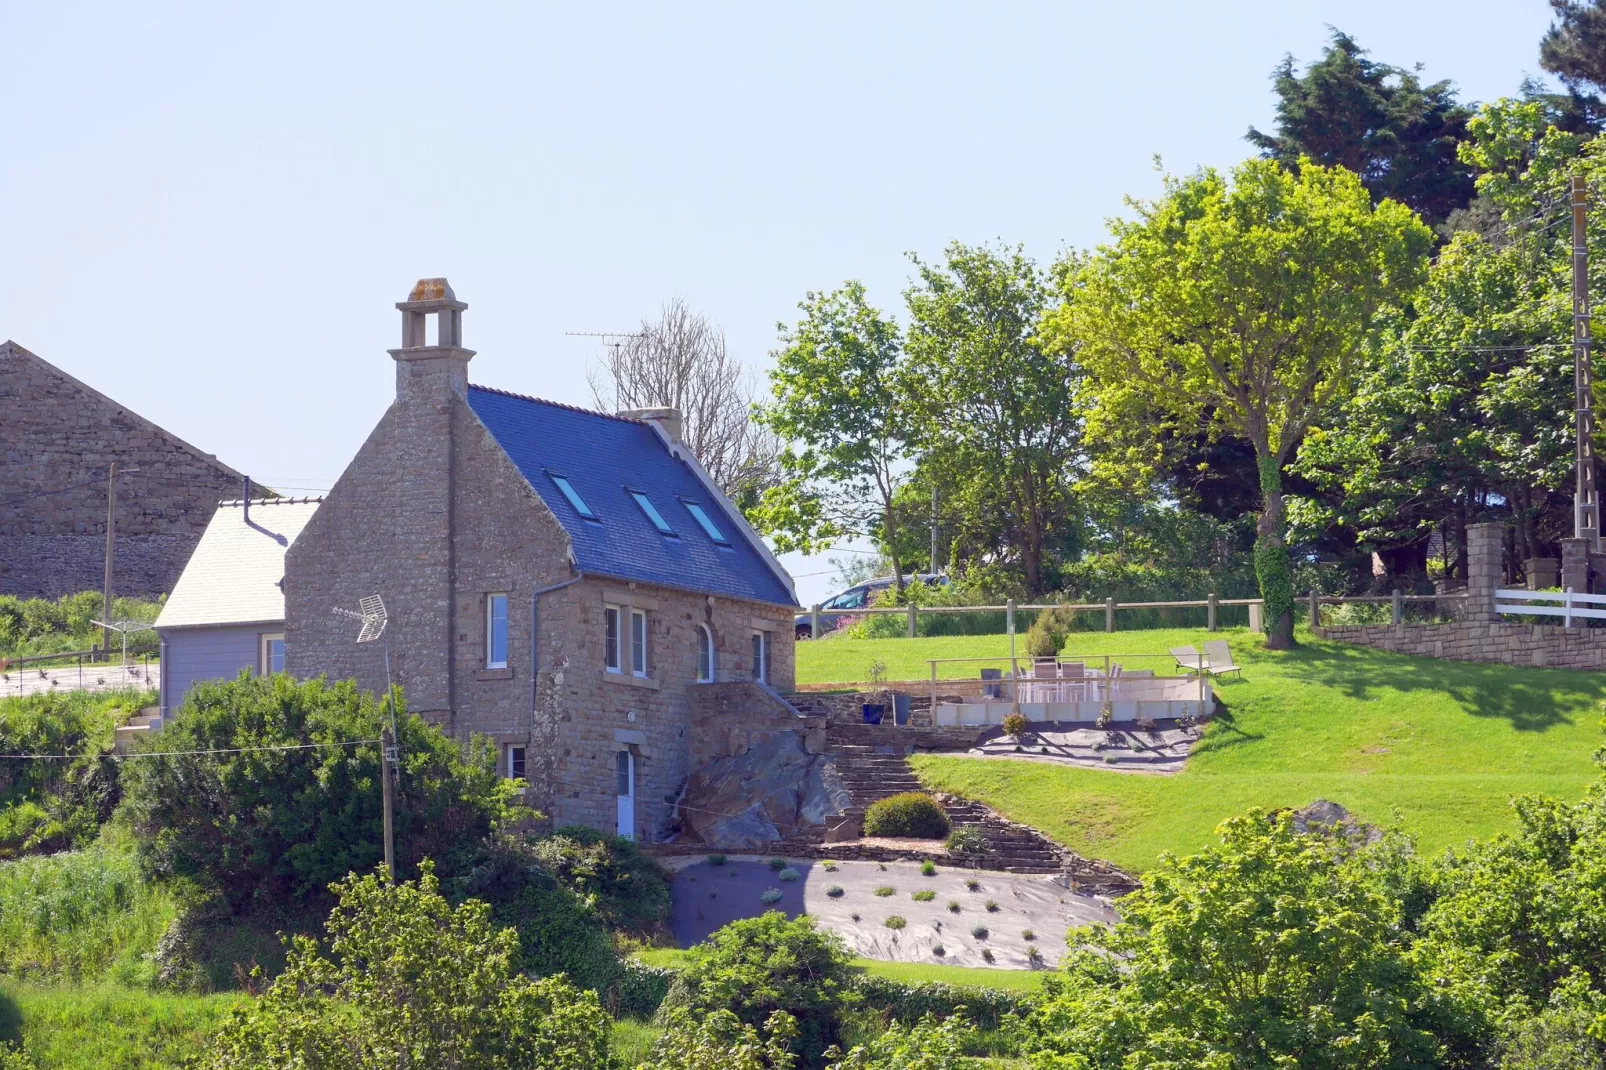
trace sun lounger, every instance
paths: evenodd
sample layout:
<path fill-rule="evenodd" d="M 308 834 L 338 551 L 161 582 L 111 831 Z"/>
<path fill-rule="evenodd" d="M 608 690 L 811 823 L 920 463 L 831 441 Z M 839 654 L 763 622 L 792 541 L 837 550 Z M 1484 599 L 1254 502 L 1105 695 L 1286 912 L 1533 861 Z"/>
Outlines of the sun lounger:
<path fill-rule="evenodd" d="M 1241 673 L 1241 668 L 1234 663 L 1229 644 L 1225 641 L 1213 641 L 1203 643 L 1206 661 L 1206 669 L 1212 676 L 1218 676 L 1230 672 Z"/>
<path fill-rule="evenodd" d="M 1196 673 L 1204 670 L 1205 666 L 1198 650 L 1191 645 L 1182 647 L 1170 648 L 1169 652 L 1174 658 L 1178 667 L 1189 673 Z"/>

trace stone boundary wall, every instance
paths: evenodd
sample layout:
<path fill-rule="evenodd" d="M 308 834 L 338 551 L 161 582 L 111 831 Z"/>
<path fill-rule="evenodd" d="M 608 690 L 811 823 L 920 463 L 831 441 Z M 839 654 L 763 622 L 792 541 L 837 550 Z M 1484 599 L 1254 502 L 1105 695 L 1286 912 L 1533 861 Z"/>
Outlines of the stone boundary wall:
<path fill-rule="evenodd" d="M 1606 670 L 1606 630 L 1498 622 L 1456 622 L 1424 625 L 1361 625 L 1325 627 L 1315 630 L 1318 637 L 1392 652 L 1461 661 L 1593 671 Z"/>
<path fill-rule="evenodd" d="M 986 728 L 946 726 L 923 727 L 852 724 L 833 722 L 829 730 L 831 742 L 889 748 L 906 754 L 916 752 L 964 752 L 975 746 L 979 736 Z"/>
<path fill-rule="evenodd" d="M 691 685 L 690 750 L 690 768 L 694 771 L 713 759 L 741 754 L 757 743 L 780 731 L 800 732 L 807 753 L 818 754 L 825 751 L 825 718 L 801 714 L 776 693 L 750 680 Z"/>

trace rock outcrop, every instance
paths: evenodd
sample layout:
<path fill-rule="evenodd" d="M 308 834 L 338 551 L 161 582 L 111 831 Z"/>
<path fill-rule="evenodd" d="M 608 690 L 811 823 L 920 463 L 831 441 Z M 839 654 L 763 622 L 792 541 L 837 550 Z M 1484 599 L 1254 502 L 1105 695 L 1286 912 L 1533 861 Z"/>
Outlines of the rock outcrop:
<path fill-rule="evenodd" d="M 706 844 L 729 849 L 754 848 L 788 838 L 802 825 L 824 825 L 829 818 L 842 815 L 852 803 L 831 755 L 809 755 L 799 732 L 777 732 L 740 755 L 715 759 L 694 772 L 679 806 L 681 826 L 692 836 Z"/>

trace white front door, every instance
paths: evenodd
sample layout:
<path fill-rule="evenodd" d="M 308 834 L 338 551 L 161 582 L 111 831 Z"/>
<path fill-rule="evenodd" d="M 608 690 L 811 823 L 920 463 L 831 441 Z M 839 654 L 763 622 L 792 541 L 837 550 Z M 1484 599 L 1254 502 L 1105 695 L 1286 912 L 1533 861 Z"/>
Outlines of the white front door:
<path fill-rule="evenodd" d="M 633 754 L 625 750 L 616 752 L 617 807 L 618 836 L 634 840 L 635 786 L 635 764 Z"/>

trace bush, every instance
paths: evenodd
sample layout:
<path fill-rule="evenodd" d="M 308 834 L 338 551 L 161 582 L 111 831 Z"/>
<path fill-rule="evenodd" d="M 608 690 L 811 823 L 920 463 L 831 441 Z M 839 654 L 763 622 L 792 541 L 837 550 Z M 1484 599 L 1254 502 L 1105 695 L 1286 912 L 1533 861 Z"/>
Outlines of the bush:
<path fill-rule="evenodd" d="M 948 836 L 950 829 L 948 818 L 942 808 L 929 794 L 909 792 L 878 800 L 867 809 L 863 824 L 863 834 L 868 837 L 942 839 Z"/>
<path fill-rule="evenodd" d="M 985 940 L 989 938 L 990 932 L 986 926 L 978 925 L 971 929 L 971 935 L 978 940 Z"/>
<path fill-rule="evenodd" d="M 826 889 L 826 893 L 829 897 L 836 898 L 842 897 L 845 893 L 843 887 L 839 885 L 832 885 Z"/>
<path fill-rule="evenodd" d="M 189 882 L 220 895 L 236 913 L 306 904 L 320 911 L 330 897 L 328 885 L 349 873 L 371 870 L 383 858 L 379 747 L 372 744 L 185 756 L 129 762 L 123 771 L 126 809 L 139 839 L 142 860 L 159 876 Z M 468 873 L 480 859 L 491 827 L 512 812 L 513 786 L 498 775 L 494 747 L 482 738 L 464 747 L 415 716 L 399 713 L 401 771 L 395 806 L 395 840 L 401 877 L 415 872 L 423 857 L 435 858 L 445 879 Z M 385 715 L 378 701 L 351 683 L 297 682 L 284 675 L 262 678 L 243 672 L 236 680 L 199 683 L 154 746 L 169 752 L 341 743 L 378 737 Z"/>
<path fill-rule="evenodd" d="M 988 842 L 984 833 L 976 825 L 966 825 L 955 829 L 948 837 L 945 844 L 947 850 L 952 853 L 982 854 L 988 850 Z"/>
<path fill-rule="evenodd" d="M 864 974 L 854 984 L 864 1009 L 875 1012 L 888 1021 L 912 1024 L 929 1015 L 947 1019 L 963 1009 L 974 1025 L 985 1030 L 997 1030 L 1011 1014 L 1023 1017 L 1031 1012 L 1040 998 L 1037 994 L 982 987 L 958 986 L 940 982 L 911 982 Z"/>
<path fill-rule="evenodd" d="M 1017 740 L 1025 733 L 1027 725 L 1026 718 L 1021 714 L 1012 712 L 1003 718 L 1002 727 L 1004 734 Z"/>
<path fill-rule="evenodd" d="M 912 892 L 912 900 L 920 902 L 929 902 L 934 900 L 936 894 L 934 890 L 928 889 Z"/>
<path fill-rule="evenodd" d="M 616 1017 L 651 1018 L 663 1002 L 679 972 L 668 968 L 654 966 L 629 958 L 622 961 L 616 992 L 617 998 L 610 1001 L 609 1009 Z"/>
<path fill-rule="evenodd" d="M 930 877 L 936 875 L 937 870 L 933 861 L 929 860 L 923 860 L 920 866 L 920 871 L 922 875 Z"/>
<path fill-rule="evenodd" d="M 779 871 L 787 867 L 787 863 L 784 858 L 774 857 L 769 860 L 768 865 L 772 870 Z"/>
<path fill-rule="evenodd" d="M 778 879 L 784 882 L 794 882 L 799 880 L 801 876 L 800 872 L 796 869 L 789 866 L 779 871 L 777 875 Z"/>
<path fill-rule="evenodd" d="M 396 1065 L 525 1068 L 608 1066 L 610 1022 L 593 994 L 577 990 L 561 977 L 531 980 L 516 970 L 517 939 L 511 931 L 494 929 L 487 904 L 471 900 L 453 909 L 440 893 L 430 865 L 425 862 L 418 883 L 388 884 L 375 875 L 347 878 L 334 888 L 339 901 L 328 922 L 328 958 L 317 940 L 296 937 L 285 972 L 262 995 L 234 1012 L 201 1061 L 202 1068 L 264 1068 L 290 1065 L 282 1053 L 296 1052 L 296 1065 L 378 1070 Z"/>
<path fill-rule="evenodd" d="M 103 595 L 96 590 L 64 596 L 56 601 L 0 596 L 0 657 L 23 657 L 84 650 L 101 643 L 101 629 L 90 622 L 103 614 Z M 129 598 L 113 598 L 112 617 L 119 619 L 154 621 L 165 601 L 165 596 L 154 601 Z M 131 655 L 153 653 L 158 649 L 159 641 L 154 631 L 130 633 L 128 649 Z M 114 651 L 121 651 L 120 639 L 114 636 Z"/>
<path fill-rule="evenodd" d="M 788 1046 L 810 1066 L 821 1066 L 825 1049 L 841 1040 L 841 1013 L 857 1001 L 851 989 L 853 973 L 849 954 L 839 935 L 818 929 L 813 918 L 805 916 L 791 920 L 773 910 L 758 918 L 739 920 L 713 933 L 707 941 L 688 950 L 686 963 L 666 1003 L 671 1011 L 680 1006 L 693 1016 L 706 1016 L 723 1009 L 734 1012 L 741 1022 L 758 1030 L 779 1010 L 796 1019 L 798 1033 Z"/>
<path fill-rule="evenodd" d="M 895 915 L 887 917 L 882 924 L 887 928 L 895 931 L 904 929 L 907 924 L 906 919 L 901 916 Z"/>
<path fill-rule="evenodd" d="M 778 902 L 783 898 L 783 894 L 781 890 L 777 888 L 768 888 L 760 896 L 761 902 L 766 905 L 772 905 Z"/>
<path fill-rule="evenodd" d="M 873 894 L 879 897 L 889 897 L 895 894 L 895 889 L 891 886 L 880 886 L 875 889 Z"/>
<path fill-rule="evenodd" d="M 725 864 L 727 860 L 727 856 L 722 853 L 712 853 L 707 856 L 708 863 L 713 866 L 721 866 Z"/>

